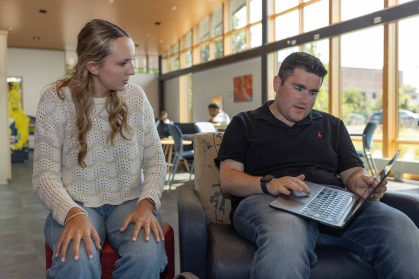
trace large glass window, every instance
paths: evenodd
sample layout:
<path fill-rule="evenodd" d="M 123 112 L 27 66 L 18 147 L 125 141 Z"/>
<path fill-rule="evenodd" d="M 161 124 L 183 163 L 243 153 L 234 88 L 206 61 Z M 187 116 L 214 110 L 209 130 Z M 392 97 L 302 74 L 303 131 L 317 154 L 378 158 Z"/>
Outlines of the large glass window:
<path fill-rule="evenodd" d="M 148 56 L 148 61 L 149 73 L 152 74 L 158 74 L 159 72 L 159 60 L 158 56 Z"/>
<path fill-rule="evenodd" d="M 223 12 L 222 5 L 220 5 L 213 13 L 213 36 L 214 38 L 219 36 L 223 34 L 223 17 L 222 10 Z"/>
<path fill-rule="evenodd" d="M 179 70 L 180 66 L 179 51 L 179 43 L 178 43 L 174 45 L 173 50 L 174 55 L 173 58 L 173 71 Z"/>
<path fill-rule="evenodd" d="M 299 12 L 300 11 L 296 10 L 278 17 L 275 20 L 275 36 L 276 40 L 279 40 L 294 36 L 299 34 Z"/>
<path fill-rule="evenodd" d="M 415 17 L 409 19 L 403 20 L 399 22 L 399 38 L 398 53 L 399 75 L 399 97 L 398 102 L 399 106 L 398 119 L 398 137 L 402 139 L 414 139 L 419 140 L 419 53 L 416 48 L 419 44 L 419 37 L 414 35 L 419 24 L 419 17 Z M 400 144 L 399 146 L 402 150 L 402 158 L 409 160 L 419 160 L 419 144 L 414 145 Z"/>
<path fill-rule="evenodd" d="M 188 49 L 192 47 L 192 33 L 191 31 L 185 35 L 184 40 L 184 44 L 183 48 L 186 49 Z M 192 49 L 185 52 L 185 66 L 187 67 L 191 67 L 193 63 L 192 54 Z"/>
<path fill-rule="evenodd" d="M 250 0 L 250 10 L 249 8 L 250 14 L 250 24 L 257 22 L 262 20 L 262 0 Z"/>
<path fill-rule="evenodd" d="M 234 30 L 242 28 L 246 26 L 247 24 L 247 13 L 246 0 L 232 0 L 230 1 L 231 5 L 231 30 Z"/>
<path fill-rule="evenodd" d="M 250 47 L 252 48 L 257 47 L 262 45 L 262 24 L 258 24 L 256 25 L 251 27 L 250 30 Z"/>
<path fill-rule="evenodd" d="M 206 45 L 200 46 L 199 50 L 200 48 L 200 62 L 206 62 L 210 60 L 210 55 L 209 44 L 204 44 Z"/>
<path fill-rule="evenodd" d="M 377 119 L 382 123 L 382 112 L 383 104 L 382 100 L 383 84 L 383 55 L 384 33 L 383 26 L 378 26 L 372 28 L 344 35 L 341 38 L 341 84 L 342 88 L 341 109 L 341 118 L 345 123 L 349 133 L 356 134 L 362 133 L 368 121 Z M 373 149 L 373 157 L 382 157 L 382 151 L 378 142 L 374 142 Z M 378 126 L 374 134 L 374 139 L 382 139 L 382 125 Z M 378 118 L 381 113 L 381 121 Z"/>
<path fill-rule="evenodd" d="M 322 62 L 327 70 L 329 70 L 329 39 L 320 41 L 314 42 L 304 45 L 304 52 L 308 53 L 319 58 Z M 323 82 L 317 97 L 316 102 L 313 108 L 317 110 L 328 112 L 329 110 L 329 100 L 328 85 L 329 75 L 326 75 L 323 80 Z"/>
<path fill-rule="evenodd" d="M 214 57 L 215 59 L 220 58 L 223 56 L 223 39 L 218 39 L 220 40 L 214 41 Z"/>
<path fill-rule="evenodd" d="M 192 33 L 190 30 L 190 32 L 186 34 L 184 38 L 184 42 L 183 49 L 187 49 L 191 47 L 192 47 Z"/>
<path fill-rule="evenodd" d="M 192 52 L 192 50 L 188 50 L 190 51 L 185 52 L 185 60 L 186 58 L 185 65 L 187 67 L 191 67 L 193 63 Z"/>
<path fill-rule="evenodd" d="M 275 12 L 276 14 L 287 10 L 297 6 L 299 5 L 299 0 L 275 0 Z"/>
<path fill-rule="evenodd" d="M 341 20 L 344 21 L 361 16 L 380 10 L 384 8 L 384 0 L 367 0 L 369 1 L 361 0 L 341 0 Z"/>
<path fill-rule="evenodd" d="M 209 38 L 209 17 L 206 17 L 200 24 L 199 22 L 198 33 L 199 43 L 207 41 Z"/>
<path fill-rule="evenodd" d="M 318 2 L 310 5 L 309 5 L 304 8 L 304 32 L 309 32 L 309 31 L 318 29 L 329 25 L 329 0 L 322 0 Z"/>
<path fill-rule="evenodd" d="M 146 73 L 147 71 L 147 56 L 145 55 L 136 55 L 134 61 L 134 68 L 136 73 Z"/>
<path fill-rule="evenodd" d="M 231 36 L 232 48 L 232 54 L 246 50 L 247 45 L 246 42 L 246 30 L 242 30 L 242 31 L 235 33 Z"/>

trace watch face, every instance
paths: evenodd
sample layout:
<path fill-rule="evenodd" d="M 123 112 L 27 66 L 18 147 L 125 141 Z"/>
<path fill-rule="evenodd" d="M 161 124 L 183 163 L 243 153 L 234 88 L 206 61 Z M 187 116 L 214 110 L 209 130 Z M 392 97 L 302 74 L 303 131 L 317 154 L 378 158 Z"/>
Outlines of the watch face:
<path fill-rule="evenodd" d="M 264 176 L 261 180 L 261 182 L 269 182 L 275 177 L 272 175 L 268 175 Z"/>

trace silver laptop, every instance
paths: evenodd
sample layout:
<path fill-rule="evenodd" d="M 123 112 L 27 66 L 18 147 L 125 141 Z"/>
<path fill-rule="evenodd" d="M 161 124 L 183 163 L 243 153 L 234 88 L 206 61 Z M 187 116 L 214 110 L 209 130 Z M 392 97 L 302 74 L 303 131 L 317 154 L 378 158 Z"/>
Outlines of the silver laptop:
<path fill-rule="evenodd" d="M 349 224 L 364 203 L 375 191 L 378 187 L 386 178 L 392 169 L 400 152 L 400 149 L 388 163 L 377 177 L 379 181 L 377 187 L 368 187 L 363 194 L 358 197 L 354 194 L 345 190 L 341 190 L 305 181 L 310 190 L 311 195 L 294 191 L 289 195 L 282 194 L 270 204 L 270 206 L 305 218 L 312 219 L 318 222 L 335 228 L 342 229 Z"/>

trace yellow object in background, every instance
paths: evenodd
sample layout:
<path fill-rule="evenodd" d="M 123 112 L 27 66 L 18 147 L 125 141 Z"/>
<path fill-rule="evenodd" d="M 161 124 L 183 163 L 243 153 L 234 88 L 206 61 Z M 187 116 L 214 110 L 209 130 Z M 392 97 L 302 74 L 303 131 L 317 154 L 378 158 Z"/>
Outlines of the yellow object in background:
<path fill-rule="evenodd" d="M 21 149 L 26 146 L 28 141 L 29 131 L 28 125 L 30 121 L 29 117 L 25 115 L 21 108 L 19 97 L 18 84 L 17 82 L 11 82 L 12 87 L 9 93 L 9 100 L 8 104 L 9 112 L 9 118 L 13 118 L 15 122 L 15 126 L 17 130 L 17 139 L 18 139 L 17 143 L 12 146 L 12 150 L 17 150 Z"/>

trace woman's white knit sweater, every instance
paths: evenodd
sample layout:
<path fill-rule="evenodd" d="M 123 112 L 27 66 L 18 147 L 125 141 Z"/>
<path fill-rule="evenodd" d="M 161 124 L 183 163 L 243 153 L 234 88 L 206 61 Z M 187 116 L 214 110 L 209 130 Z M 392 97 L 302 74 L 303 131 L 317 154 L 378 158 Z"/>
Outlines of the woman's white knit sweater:
<path fill-rule="evenodd" d="M 58 97 L 55 85 L 48 88 L 43 95 L 38 106 L 36 122 L 33 178 L 32 182 L 35 194 L 46 208 L 53 214 L 53 218 L 63 226 L 69 209 L 80 206 L 75 201 L 79 202 L 88 207 L 98 207 L 106 204 L 117 205 L 136 198 L 142 199 L 149 198 L 154 201 L 157 210 L 161 207 L 160 199 L 166 176 L 166 164 L 158 134 L 155 127 L 155 121 L 152 108 L 142 88 L 134 84 L 128 84 L 126 90 L 121 93 L 128 107 L 129 116 L 128 122 L 133 131 L 132 140 L 125 140 L 118 133 L 114 140 L 114 146 L 107 142 L 107 137 L 111 130 L 108 113 L 105 106 L 106 98 L 96 98 L 91 114 L 92 129 L 87 133 L 87 154 L 85 158 L 86 168 L 81 168 L 78 164 L 78 154 L 80 147 L 76 122 L 76 112 L 69 87 L 63 89 L 64 101 Z"/>

